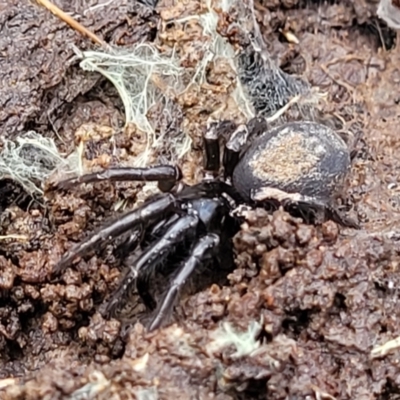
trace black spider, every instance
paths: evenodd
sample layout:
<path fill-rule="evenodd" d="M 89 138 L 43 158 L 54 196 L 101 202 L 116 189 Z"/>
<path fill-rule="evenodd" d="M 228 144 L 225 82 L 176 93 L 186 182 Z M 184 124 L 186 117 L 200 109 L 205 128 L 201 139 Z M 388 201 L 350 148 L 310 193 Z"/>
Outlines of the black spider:
<path fill-rule="evenodd" d="M 157 328 L 168 318 L 183 286 L 198 271 L 203 272 L 206 265 L 213 265 L 224 271 L 233 268 L 232 238 L 239 229 L 239 222 L 234 209 L 241 204 L 256 205 L 280 206 L 317 222 L 330 218 L 345 226 L 357 227 L 353 221 L 339 214 L 333 203 L 333 198 L 341 187 L 351 163 L 350 151 L 346 144 L 335 132 L 323 125 L 311 122 L 294 122 L 267 131 L 265 119 L 255 118 L 245 126 L 235 127 L 226 132 L 231 124 L 213 125 L 204 136 L 205 155 L 204 160 L 205 177 L 202 182 L 190 187 L 181 182 L 182 174 L 177 166 L 162 165 L 146 168 L 113 168 L 100 173 L 90 174 L 60 182 L 57 187 L 61 189 L 68 189 L 78 184 L 107 180 L 112 181 L 157 181 L 162 193 L 151 198 L 142 206 L 127 213 L 90 236 L 67 252 L 55 268 L 55 273 L 60 273 L 77 258 L 83 256 L 107 242 L 128 232 L 132 233 L 124 247 L 127 253 L 139 250 L 137 258 L 108 304 L 108 311 L 113 311 L 134 285 L 147 308 L 154 312 L 149 326 L 150 330 Z M 173 275 L 158 305 L 151 293 L 151 278 L 156 270 Z M 223 174 L 220 173 L 220 142 L 225 130 L 225 147 L 222 159 Z M 178 252 L 183 261 L 171 266 L 171 259 L 177 261 Z"/>

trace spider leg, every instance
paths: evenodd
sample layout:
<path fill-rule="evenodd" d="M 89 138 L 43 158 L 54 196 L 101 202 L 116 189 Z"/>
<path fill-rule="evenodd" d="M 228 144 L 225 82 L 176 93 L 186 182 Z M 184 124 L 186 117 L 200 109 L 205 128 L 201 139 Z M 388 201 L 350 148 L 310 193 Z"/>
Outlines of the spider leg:
<path fill-rule="evenodd" d="M 110 239 L 118 236 L 142 224 L 147 224 L 153 222 L 163 215 L 171 211 L 177 207 L 177 199 L 170 193 L 164 194 L 157 199 L 153 200 L 130 212 L 124 215 L 119 219 L 115 221 L 91 235 L 83 241 L 75 246 L 65 254 L 55 267 L 53 273 L 58 274 L 77 257 L 81 257 L 86 254 L 92 249 L 95 249 L 104 242 Z"/>
<path fill-rule="evenodd" d="M 157 181 L 161 190 L 167 191 L 175 185 L 175 183 L 181 179 L 182 173 L 178 167 L 167 165 L 162 165 L 146 168 L 111 168 L 98 173 L 92 173 L 68 179 L 57 183 L 55 189 L 69 189 L 77 185 L 84 183 L 91 183 L 105 181 L 109 181 L 113 182 L 120 181 Z"/>
<path fill-rule="evenodd" d="M 115 292 L 106 309 L 106 313 L 113 313 L 121 298 L 124 298 L 134 282 L 137 281 L 137 289 L 139 294 L 148 309 L 155 309 L 155 304 L 154 300 L 150 294 L 148 288 L 148 283 L 149 273 L 153 271 L 156 267 L 164 262 L 168 256 L 174 249 L 177 244 L 182 242 L 186 239 L 194 239 L 199 221 L 198 217 L 194 215 L 185 215 L 174 222 L 164 234 L 157 242 L 151 244 L 137 259 L 124 278 L 123 285 Z"/>
<path fill-rule="evenodd" d="M 217 176 L 220 169 L 220 137 L 228 138 L 225 148 L 223 159 L 223 164 L 225 168 L 225 178 L 230 177 L 239 159 L 243 149 L 248 142 L 249 136 L 254 136 L 266 130 L 266 120 L 261 117 L 255 117 L 246 125 L 241 125 L 235 129 L 235 125 L 229 121 L 223 121 L 219 123 L 211 123 L 204 136 L 204 147 L 205 151 L 204 162 L 205 178 L 208 180 Z"/>
<path fill-rule="evenodd" d="M 204 168 L 206 175 L 207 179 L 214 178 L 214 176 L 218 174 L 220 167 L 220 159 L 219 128 L 219 124 L 212 124 L 206 132 L 204 136 L 204 147 L 205 151 L 204 158 Z"/>
<path fill-rule="evenodd" d="M 137 248 L 139 244 L 147 243 L 151 240 L 157 239 L 161 237 L 171 225 L 175 223 L 181 216 L 178 209 L 176 214 L 172 214 L 170 217 L 162 219 L 158 221 L 153 225 L 148 226 L 147 230 L 141 226 L 132 232 L 130 232 L 126 239 L 119 245 L 116 251 L 119 257 L 125 259 L 133 253 Z"/>
<path fill-rule="evenodd" d="M 267 201 L 271 199 L 279 202 L 285 207 L 290 206 L 294 206 L 301 211 L 311 208 L 314 210 L 316 221 L 317 223 L 321 223 L 327 218 L 331 219 L 343 226 L 358 229 L 359 227 L 358 222 L 344 215 L 340 212 L 332 205 L 328 203 L 328 204 L 312 197 L 303 195 L 299 193 L 288 193 L 278 189 L 269 187 L 265 187 L 251 192 L 251 197 L 253 201 L 260 202 Z"/>
<path fill-rule="evenodd" d="M 146 238 L 153 241 L 156 239 L 158 239 L 169 229 L 171 225 L 175 224 L 178 219 L 182 217 L 183 214 L 179 214 L 178 211 L 176 214 L 172 214 L 169 218 L 158 221 L 155 225 L 151 226 L 146 233 Z"/>
<path fill-rule="evenodd" d="M 218 123 L 214 122 L 210 123 L 204 136 L 204 148 L 205 152 L 204 156 L 204 160 L 205 180 L 209 180 L 214 178 L 218 175 L 220 168 L 221 157 L 220 156 L 220 139 L 221 137 L 226 141 L 228 137 L 232 136 L 232 132 L 236 130 L 236 125 L 231 121 L 223 121 Z"/>
<path fill-rule="evenodd" d="M 150 331 L 155 329 L 161 326 L 165 319 L 170 313 L 174 306 L 179 293 L 179 291 L 193 273 L 195 269 L 201 265 L 210 258 L 212 257 L 219 245 L 220 239 L 218 235 L 214 234 L 209 234 L 199 239 L 194 246 L 191 254 L 179 269 L 168 290 L 161 301 L 160 306 L 157 311 L 149 326 Z"/>
<path fill-rule="evenodd" d="M 334 221 L 339 224 L 345 227 L 349 227 L 355 229 L 360 229 L 360 225 L 359 222 L 354 219 L 347 216 L 338 211 L 335 207 L 331 206 L 328 205 L 326 209 L 327 216 Z"/>
<path fill-rule="evenodd" d="M 137 249 L 140 243 L 142 242 L 144 234 L 144 230 L 143 227 L 139 227 L 132 232 L 130 232 L 126 239 L 116 248 L 116 255 L 117 253 L 119 258 L 124 258 L 126 257 Z"/>
<path fill-rule="evenodd" d="M 247 142 L 249 134 L 249 132 L 246 125 L 240 125 L 232 134 L 226 144 L 223 157 L 224 175 L 225 180 L 232 176 L 233 171 L 240 159 L 240 154 L 242 149 Z"/>
<path fill-rule="evenodd" d="M 345 142 L 347 145 L 350 151 L 350 158 L 353 162 L 355 158 L 358 154 L 358 145 L 363 137 L 363 131 L 357 127 L 355 127 L 355 132 L 349 131 L 339 131 L 338 134 Z"/>
<path fill-rule="evenodd" d="M 251 143 L 250 139 L 253 139 L 263 133 L 267 128 L 267 123 L 265 119 L 261 117 L 255 117 L 249 121 L 247 125 L 239 125 L 236 130 L 233 131 L 225 145 L 225 148 L 223 158 L 224 176 L 225 180 L 229 180 L 232 176 L 233 172 L 243 153 L 243 152 Z"/>

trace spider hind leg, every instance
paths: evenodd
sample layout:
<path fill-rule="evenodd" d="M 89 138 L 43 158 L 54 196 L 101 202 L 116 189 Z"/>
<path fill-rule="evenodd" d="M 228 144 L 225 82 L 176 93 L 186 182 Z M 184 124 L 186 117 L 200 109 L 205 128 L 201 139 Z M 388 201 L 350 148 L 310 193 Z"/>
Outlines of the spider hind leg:
<path fill-rule="evenodd" d="M 261 203 L 272 199 L 278 201 L 286 209 L 298 211 L 303 219 L 308 223 L 313 222 L 311 223 L 321 224 L 327 219 L 331 219 L 344 227 L 350 227 L 356 229 L 360 228 L 358 222 L 345 215 L 329 202 L 320 200 L 315 198 L 297 193 L 287 193 L 279 189 L 268 187 L 264 187 L 251 192 L 251 199 L 257 203 Z"/>

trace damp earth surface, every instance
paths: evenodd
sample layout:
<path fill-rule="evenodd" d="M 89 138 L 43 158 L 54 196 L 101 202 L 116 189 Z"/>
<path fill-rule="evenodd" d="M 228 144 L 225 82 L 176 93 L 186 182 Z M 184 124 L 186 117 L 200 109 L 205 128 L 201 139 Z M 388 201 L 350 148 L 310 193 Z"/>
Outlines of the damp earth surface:
<path fill-rule="evenodd" d="M 169 326 L 147 333 L 138 317 L 144 313 L 134 297 L 116 318 L 104 318 L 101 307 L 118 285 L 123 269 L 111 245 L 67 269 L 60 280 L 51 280 L 51 269 L 70 246 L 129 206 L 137 205 L 154 192 L 154 188 L 132 183 L 86 185 L 69 192 L 56 192 L 45 198 L 30 195 L 16 181 L 6 177 L 0 181 L 0 234 L 9 237 L 0 241 L 0 398 L 5 399 L 283 399 L 332 399 L 385 400 L 400 398 L 400 186 L 398 175 L 400 168 L 398 127 L 400 120 L 400 46 L 395 44 L 396 34 L 376 18 L 377 0 L 340 1 L 255 0 L 256 16 L 272 59 L 288 75 L 298 76 L 325 95 L 315 118 L 339 129 L 362 132 L 341 206 L 359 218 L 361 229 L 344 229 L 329 220 L 318 227 L 307 224 L 281 210 L 270 213 L 262 209 L 245 210 L 241 229 L 234 239 L 236 269 L 222 282 L 182 297 Z M 72 44 L 82 50 L 92 47 L 90 42 L 35 3 L 6 0 L 6 7 L 0 7 L 0 50 L 6 57 L 0 57 L 0 122 L 2 139 L 14 139 L 29 129 L 53 139 L 62 153 L 69 153 L 81 145 L 85 167 L 91 169 L 127 164 L 146 148 L 146 138 L 132 125 L 124 129 L 124 106 L 111 84 L 99 75 L 80 70 Z M 175 47 L 184 66 L 198 62 L 196 50 L 205 38 L 195 22 L 185 29 L 170 19 L 183 19 L 205 6 L 199 1 L 160 1 L 155 9 L 135 1 L 121 0 L 103 3 L 58 0 L 54 2 L 109 44 L 127 47 L 139 41 L 156 41 L 159 47 Z M 187 91 L 176 102 L 173 116 L 164 114 L 155 106 L 149 113 L 169 138 L 178 138 L 180 127 L 190 134 L 191 148 L 179 161 L 187 183 L 201 179 L 201 134 L 210 114 L 219 109 L 218 117 L 240 121 L 245 117 L 227 100 L 234 78 L 229 64 L 213 64 L 207 72 L 208 83 Z M 150 161 L 177 161 L 168 151 L 152 155 Z"/>

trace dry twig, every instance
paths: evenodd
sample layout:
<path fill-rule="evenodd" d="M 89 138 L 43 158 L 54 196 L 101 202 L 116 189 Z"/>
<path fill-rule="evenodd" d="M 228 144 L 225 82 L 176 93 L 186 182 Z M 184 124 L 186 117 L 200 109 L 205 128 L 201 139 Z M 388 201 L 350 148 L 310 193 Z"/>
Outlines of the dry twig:
<path fill-rule="evenodd" d="M 37 0 L 37 3 L 41 5 L 47 9 L 51 12 L 57 17 L 66 23 L 75 30 L 84 35 L 88 37 L 94 42 L 105 48 L 108 48 L 108 45 L 101 39 L 97 35 L 90 31 L 70 16 L 49 1 L 47 0 Z"/>

